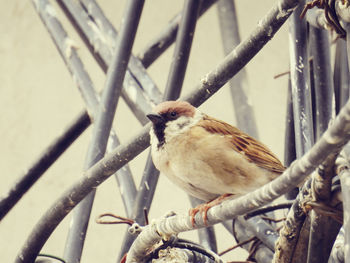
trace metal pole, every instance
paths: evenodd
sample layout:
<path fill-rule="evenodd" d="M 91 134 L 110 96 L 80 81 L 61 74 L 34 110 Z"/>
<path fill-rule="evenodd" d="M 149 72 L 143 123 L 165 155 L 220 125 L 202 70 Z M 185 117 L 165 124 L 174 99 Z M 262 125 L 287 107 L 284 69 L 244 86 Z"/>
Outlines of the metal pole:
<path fill-rule="evenodd" d="M 181 12 L 171 19 L 167 27 L 156 37 L 149 42 L 151 43 L 146 44 L 145 48 L 139 53 L 138 57 L 146 69 L 174 42 L 176 38 L 177 33 L 181 19 Z M 202 1 L 198 17 L 199 18 L 214 4 L 215 4 L 217 0 L 206 0 Z"/>
<path fill-rule="evenodd" d="M 59 0 L 58 3 L 96 60 L 104 71 L 107 72 L 107 68 L 110 66 L 117 39 L 117 33 L 114 28 L 104 16 L 102 12 L 94 1 L 89 2 L 89 9 L 92 13 L 87 13 L 87 10 L 82 7 L 82 3 L 78 4 L 77 2 L 66 0 Z M 160 98 L 160 93 L 153 82 L 147 74 L 140 62 L 135 61 L 136 57 L 129 62 L 124 81 L 124 87 L 121 94 L 123 98 L 138 120 L 143 124 L 147 123 L 149 119 L 145 116 L 151 109 L 152 101 Z M 111 40 L 109 41 L 105 41 L 102 36 Z"/>
<path fill-rule="evenodd" d="M 248 87 L 246 70 L 244 68 L 236 74 L 229 82 L 230 90 L 233 103 L 236 121 L 239 128 L 258 140 L 258 133 L 255 120 L 254 111 L 252 105 L 249 103 L 246 91 Z M 229 54 L 241 41 L 235 4 L 233 0 L 219 0 L 217 4 L 217 8 L 220 26 L 221 36 L 225 55 Z M 258 235 L 265 245 L 270 244 L 275 242 L 277 238 L 277 233 L 270 227 L 271 234 L 267 235 L 260 231 L 262 225 L 267 226 L 263 223 L 261 218 L 252 218 L 253 223 L 243 225 L 255 233 L 259 233 Z M 244 229 L 240 229 L 241 224 L 235 226 L 237 232 L 245 233 Z M 242 237 L 243 240 L 248 237 Z M 272 217 L 274 213 L 270 213 Z M 236 224 L 239 221 L 235 220 Z"/>
<path fill-rule="evenodd" d="M 284 164 L 287 168 L 296 158 L 295 137 L 294 121 L 293 108 L 292 96 L 291 85 L 291 81 L 289 76 L 288 83 L 287 104 L 286 124 L 285 133 L 284 155 Z M 287 193 L 286 193 L 285 197 L 289 200 L 291 200 L 295 199 L 298 194 L 298 188 L 296 188 L 291 191 Z"/>
<path fill-rule="evenodd" d="M 332 103 L 334 92 L 330 55 L 330 45 L 329 36 L 327 31 L 310 26 L 309 30 L 310 34 L 310 49 L 313 59 L 313 74 L 315 95 L 314 102 L 315 119 L 314 122 L 315 139 L 319 139 L 328 126 L 329 122 L 332 117 Z M 308 253 L 307 262 L 311 263 L 322 262 L 326 262 L 328 256 L 329 256 L 335 237 L 331 236 L 332 231 L 328 228 L 338 228 L 338 224 L 334 224 L 331 218 L 318 214 L 312 210 L 310 214 L 311 219 L 310 234 L 308 248 Z M 322 191 L 324 196 L 329 198 L 331 189 L 331 180 L 327 180 L 326 185 Z M 330 200 L 321 200 L 325 202 Z"/>
<path fill-rule="evenodd" d="M 336 114 L 338 114 L 340 110 L 345 104 L 349 97 L 350 78 L 349 75 L 349 68 L 347 56 L 347 52 L 346 41 L 342 39 L 338 39 L 336 43 L 336 47 L 334 67 L 334 82 L 336 109 Z"/>
<path fill-rule="evenodd" d="M 302 1 L 292 15 L 290 19 L 290 29 L 289 34 L 291 55 L 290 53 L 291 80 L 294 120 L 295 130 L 296 152 L 297 158 L 300 158 L 306 151 L 310 149 L 313 144 L 313 124 L 312 117 L 311 92 L 309 82 L 309 65 L 307 47 L 307 26 L 306 21 L 300 19 L 300 13 L 304 6 L 304 1 Z"/>
<path fill-rule="evenodd" d="M 184 2 L 184 7 L 178 33 L 176 40 L 176 45 L 166 88 L 163 96 L 164 100 L 173 100 L 178 98 L 180 94 L 186 70 L 195 29 L 199 9 L 201 1 L 195 0 L 189 0 Z M 149 210 L 153 199 L 154 192 L 156 188 L 159 176 L 159 172 L 154 165 L 150 154 L 149 153 L 145 169 L 135 201 L 133 217 L 135 221 L 142 225 L 145 223 L 144 214 L 144 209 Z M 124 239 L 119 258 L 122 258 L 129 249 L 132 243 L 136 237 L 127 232 Z"/>
<path fill-rule="evenodd" d="M 36 4 L 36 9 L 51 36 L 70 72 L 76 81 L 87 108 L 89 115 L 94 117 L 97 115 L 98 107 L 98 102 L 99 100 L 93 84 L 88 74 L 85 70 L 83 64 L 74 48 L 66 44 L 70 42 L 68 36 L 61 24 L 57 19 L 57 17 L 46 11 L 52 8 L 48 1 L 34 2 Z M 123 184 L 124 190 L 122 194 L 122 198 L 126 207 L 127 214 L 129 212 L 132 201 L 125 201 L 128 200 L 133 200 L 136 190 L 130 171 L 127 165 L 115 174 L 118 183 Z M 112 148 L 119 145 L 119 141 L 116 135 L 112 131 L 110 135 Z"/>
<path fill-rule="evenodd" d="M 254 113 L 252 105 L 248 101 L 248 97 L 246 93 L 247 85 L 247 76 L 244 68 L 234 76 L 229 82 L 232 99 L 235 111 L 235 117 L 237 121 L 237 126 L 245 132 L 255 138 L 258 138 L 258 133 L 256 125 Z M 220 25 L 221 36 L 225 55 L 229 54 L 241 41 L 238 25 L 238 20 L 237 18 L 235 4 L 233 0 L 218 0 L 217 7 Z"/>
<path fill-rule="evenodd" d="M 142 11 L 144 2 L 143 0 L 134 0 L 128 2 L 122 21 L 120 37 L 118 37 L 114 56 L 111 65 L 108 70 L 106 81 L 101 100 L 93 132 L 92 140 L 88 150 L 85 166 L 85 170 L 87 170 L 104 157 L 108 139 L 114 116 L 121 91 L 131 51 L 138 26 Z M 64 253 L 64 258 L 69 262 L 80 262 L 82 252 L 89 219 L 94 198 L 95 192 L 93 189 L 89 194 L 78 206 L 74 213 L 68 236 Z"/>
<path fill-rule="evenodd" d="M 294 11 L 290 18 L 289 28 L 290 54 L 290 71 L 294 124 L 296 157 L 300 158 L 310 149 L 313 144 L 313 128 L 311 96 L 311 91 L 309 79 L 309 64 L 307 48 L 307 26 L 306 21 L 300 19 L 301 12 L 304 7 L 305 1 L 301 1 L 298 6 Z M 297 251 L 296 246 L 304 241 L 302 237 L 308 236 L 308 233 L 300 234 L 301 230 L 306 218 L 304 214 L 299 211 L 298 201 L 301 197 L 302 193 L 300 191 L 288 215 L 283 228 L 288 229 L 294 226 L 297 231 L 296 236 L 287 242 L 282 240 L 286 240 L 285 236 L 280 236 L 279 241 L 279 248 L 281 252 L 274 255 L 280 262 L 284 262 L 281 257 L 286 259 L 290 258 L 294 258 L 294 260 L 302 262 L 306 259 L 307 251 L 307 246 L 299 246 Z M 306 227 L 303 231 L 309 231 Z"/>

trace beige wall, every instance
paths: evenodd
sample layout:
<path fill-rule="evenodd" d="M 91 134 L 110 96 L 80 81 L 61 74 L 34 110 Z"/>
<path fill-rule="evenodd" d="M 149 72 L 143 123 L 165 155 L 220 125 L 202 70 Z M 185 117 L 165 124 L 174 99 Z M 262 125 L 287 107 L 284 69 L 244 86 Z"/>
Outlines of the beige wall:
<path fill-rule="evenodd" d="M 0 120 L 1 126 L 0 161 L 1 175 L 0 194 L 4 194 L 7 190 L 30 165 L 47 145 L 51 142 L 84 106 L 79 93 L 55 47 L 34 9 L 30 1 L 17 0 L 9 1 L 1 0 L 0 16 Z M 0 262 L 12 262 L 37 220 L 62 192 L 80 177 L 92 129 L 88 129 L 60 159 L 56 162 L 3 220 L 0 224 Z M 286 76 L 274 81 L 273 76 L 289 69 L 287 24 L 282 29 L 268 45 L 247 65 L 251 101 L 255 108 L 257 123 L 261 140 L 283 160 L 284 123 L 287 82 Z M 195 35 L 192 52 L 184 85 L 184 93 L 188 92 L 222 59 L 223 54 L 215 6 L 199 20 Z M 125 227 L 98 225 L 91 221 L 82 262 L 115 262 L 119 249 Z M 134 55 L 165 26 L 169 19 L 182 8 L 183 1 L 159 0 L 146 1 L 134 48 Z M 161 177 L 150 214 L 151 219 L 164 215 L 169 209 L 180 213 L 187 213 L 189 206 L 186 195 L 165 178 Z M 247 37 L 259 20 L 272 6 L 275 1 L 254 1 L 236 0 L 241 33 L 243 38 Z M 114 178 L 110 178 L 98 188 L 95 204 L 92 213 L 92 218 L 106 211 L 125 215 Z M 201 107 L 208 114 L 235 124 L 229 90 L 226 86 Z M 114 126 L 120 136 L 121 141 L 125 141 L 138 130 L 140 126 L 121 100 L 118 107 Z M 75 33 L 71 33 L 71 37 L 80 46 L 79 51 L 97 89 L 102 89 L 104 82 L 104 75 Z M 164 88 L 173 51 L 173 46 L 148 71 L 160 89 Z M 43 252 L 58 255 L 62 255 L 70 215 L 59 226 L 44 248 Z M 125 1 L 104 1 L 98 1 L 114 24 L 118 29 Z M 138 183 L 144 167 L 147 151 L 130 163 L 133 172 Z M 233 240 L 227 232 L 218 225 L 219 250 L 223 250 L 232 244 Z M 72 29 L 59 11 L 59 16 L 70 33 Z M 192 233 L 185 233 L 183 237 L 197 236 Z M 238 259 L 229 254 L 226 259 L 231 260 Z"/>

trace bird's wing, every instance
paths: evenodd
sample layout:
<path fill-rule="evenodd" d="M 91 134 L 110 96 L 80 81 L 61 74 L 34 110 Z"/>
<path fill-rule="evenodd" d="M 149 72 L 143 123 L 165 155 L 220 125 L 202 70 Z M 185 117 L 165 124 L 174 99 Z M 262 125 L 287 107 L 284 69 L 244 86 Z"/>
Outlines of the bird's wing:
<path fill-rule="evenodd" d="M 230 125 L 226 123 L 208 116 L 206 116 L 197 124 L 210 133 L 217 133 L 222 135 L 228 138 L 232 144 L 233 149 L 242 154 L 250 161 L 253 162 L 260 167 L 276 173 L 282 173 L 285 169 L 285 168 L 276 156 L 264 145 L 258 141 L 246 134 L 241 131 L 237 128 Z"/>

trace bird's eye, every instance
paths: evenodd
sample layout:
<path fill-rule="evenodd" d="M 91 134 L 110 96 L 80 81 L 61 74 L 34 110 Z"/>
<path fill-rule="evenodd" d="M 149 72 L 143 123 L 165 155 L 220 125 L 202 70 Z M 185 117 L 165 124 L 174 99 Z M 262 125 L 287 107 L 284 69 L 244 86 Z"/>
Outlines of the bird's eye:
<path fill-rule="evenodd" d="M 173 117 L 177 116 L 177 112 L 173 111 L 169 113 L 171 114 L 170 115 Z"/>

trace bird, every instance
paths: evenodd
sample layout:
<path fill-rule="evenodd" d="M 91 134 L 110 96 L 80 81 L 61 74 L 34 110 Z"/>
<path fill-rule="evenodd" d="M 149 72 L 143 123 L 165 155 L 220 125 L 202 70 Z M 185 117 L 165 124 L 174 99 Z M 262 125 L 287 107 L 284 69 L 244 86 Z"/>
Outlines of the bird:
<path fill-rule="evenodd" d="M 178 101 L 166 101 L 159 104 L 153 109 L 152 113 L 146 115 L 152 123 L 150 134 L 151 153 L 153 162 L 156 168 L 178 186 L 190 195 L 206 202 L 190 210 L 191 222 L 195 227 L 195 215 L 199 212 L 203 213 L 203 220 L 207 225 L 207 211 L 213 206 L 220 203 L 227 198 L 236 198 L 254 190 L 271 181 L 283 172 L 285 168 L 276 156 L 263 144 L 230 124 L 207 115 L 186 101 L 176 100 Z"/>

